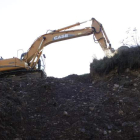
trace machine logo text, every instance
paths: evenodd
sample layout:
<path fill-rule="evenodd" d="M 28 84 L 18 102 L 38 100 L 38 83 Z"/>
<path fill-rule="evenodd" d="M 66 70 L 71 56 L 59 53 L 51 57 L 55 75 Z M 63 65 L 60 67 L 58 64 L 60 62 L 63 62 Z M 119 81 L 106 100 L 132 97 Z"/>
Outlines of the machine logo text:
<path fill-rule="evenodd" d="M 64 35 L 59 35 L 54 37 L 53 40 L 57 40 L 65 38 L 68 38 L 73 36 L 75 35 L 69 34 L 62 34 Z"/>

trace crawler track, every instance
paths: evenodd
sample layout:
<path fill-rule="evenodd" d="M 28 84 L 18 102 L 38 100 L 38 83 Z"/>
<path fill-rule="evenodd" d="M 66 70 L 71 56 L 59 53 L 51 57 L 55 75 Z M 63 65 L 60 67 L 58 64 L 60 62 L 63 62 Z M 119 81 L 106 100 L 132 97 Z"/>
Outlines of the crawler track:
<path fill-rule="evenodd" d="M 0 79 L 6 78 L 11 79 L 9 78 L 15 79 L 28 78 L 32 77 L 31 78 L 35 77 L 33 78 L 37 78 L 41 77 L 39 78 L 46 76 L 45 72 L 41 70 L 33 70 L 19 69 L 21 70 L 9 71 L 8 71 L 0 73 Z"/>

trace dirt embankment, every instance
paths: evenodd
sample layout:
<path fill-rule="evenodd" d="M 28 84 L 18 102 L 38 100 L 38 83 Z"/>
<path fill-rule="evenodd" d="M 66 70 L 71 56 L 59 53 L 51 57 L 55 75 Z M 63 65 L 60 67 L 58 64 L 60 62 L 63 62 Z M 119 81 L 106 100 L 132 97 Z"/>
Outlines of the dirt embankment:
<path fill-rule="evenodd" d="M 80 75 L 82 76 L 75 75 L 71 75 L 61 79 L 49 77 L 43 79 L 39 78 L 30 78 L 30 75 L 21 80 L 19 76 L 16 80 L 3 78 L 0 79 L 0 138 L 2 140 L 139 140 L 140 138 L 140 62 L 140 47 L 132 48 L 111 58 L 103 58 L 103 60 L 93 60 L 90 66 L 90 74 Z"/>
<path fill-rule="evenodd" d="M 121 74 L 114 74 L 102 77 L 102 78 L 91 78 L 89 74 L 79 76 L 75 75 L 71 75 L 62 79 L 60 79 L 49 77 L 46 79 L 30 79 L 30 78 L 14 81 L 6 79 L 1 79 L 0 82 L 0 138 L 2 140 L 113 140 L 122 140 L 130 140 L 128 139 L 139 140 L 140 138 L 140 75 L 138 71 L 132 72 L 128 70 Z"/>

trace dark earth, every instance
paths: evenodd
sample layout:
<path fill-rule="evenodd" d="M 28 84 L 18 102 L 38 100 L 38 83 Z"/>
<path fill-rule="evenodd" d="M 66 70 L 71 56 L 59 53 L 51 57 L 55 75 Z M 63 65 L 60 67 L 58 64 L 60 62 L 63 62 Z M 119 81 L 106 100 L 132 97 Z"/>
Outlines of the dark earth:
<path fill-rule="evenodd" d="M 43 78 L 33 78 L 29 77 L 18 79 L 17 80 L 4 78 L 0 79 L 0 140 L 139 140 L 140 138 L 140 71 L 131 71 L 128 69 L 123 73 L 118 75 L 117 73 L 113 72 L 107 76 L 97 77 L 92 77 L 88 74 L 77 76 L 79 75 L 71 75 L 61 79 L 51 77 Z"/>

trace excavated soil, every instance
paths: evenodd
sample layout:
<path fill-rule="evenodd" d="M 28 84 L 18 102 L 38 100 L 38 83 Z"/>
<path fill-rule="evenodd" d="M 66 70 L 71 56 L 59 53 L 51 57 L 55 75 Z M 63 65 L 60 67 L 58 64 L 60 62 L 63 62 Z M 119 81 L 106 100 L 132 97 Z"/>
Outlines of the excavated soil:
<path fill-rule="evenodd" d="M 0 140 L 139 140 L 140 138 L 140 76 L 139 71 L 131 72 L 128 70 L 121 74 L 114 74 L 97 78 L 91 78 L 89 74 L 79 76 L 77 75 L 71 75 L 67 77 L 60 79 L 49 77 L 43 79 L 39 78 L 35 78 L 33 79 L 29 77 L 22 79 L 15 80 L 9 79 L 0 79 Z"/>

